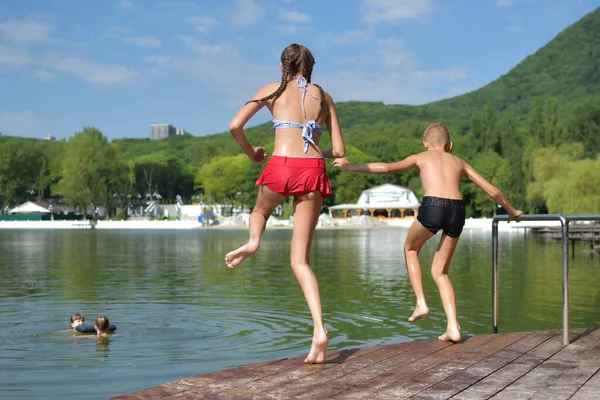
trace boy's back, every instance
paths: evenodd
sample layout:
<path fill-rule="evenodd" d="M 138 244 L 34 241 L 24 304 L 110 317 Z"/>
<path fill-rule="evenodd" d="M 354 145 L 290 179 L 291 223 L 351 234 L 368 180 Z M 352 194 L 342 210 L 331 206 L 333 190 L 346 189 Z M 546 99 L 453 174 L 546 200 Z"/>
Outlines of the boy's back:
<path fill-rule="evenodd" d="M 416 167 L 420 174 L 424 191 L 424 196 L 429 196 L 452 199 L 462 199 L 460 188 L 460 182 L 465 173 L 465 163 L 459 158 L 442 150 L 428 149 L 427 151 L 414 155 Z"/>

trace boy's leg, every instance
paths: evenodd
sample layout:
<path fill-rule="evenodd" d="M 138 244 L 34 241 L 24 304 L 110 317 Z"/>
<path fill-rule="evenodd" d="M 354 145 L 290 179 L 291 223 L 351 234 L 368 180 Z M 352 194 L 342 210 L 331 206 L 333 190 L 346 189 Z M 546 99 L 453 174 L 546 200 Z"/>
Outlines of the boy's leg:
<path fill-rule="evenodd" d="M 280 204 L 286 197 L 267 188 L 266 186 L 262 185 L 259 188 L 257 200 L 249 219 L 249 239 L 246 244 L 231 252 L 225 256 L 226 267 L 233 268 L 241 264 L 244 260 L 257 252 L 260 246 L 260 240 L 265 229 L 267 221 L 276 206 Z"/>
<path fill-rule="evenodd" d="M 318 282 L 310 266 L 310 250 L 313 236 L 322 205 L 322 197 L 320 192 L 315 192 L 294 198 L 294 224 L 291 248 L 291 267 L 300 284 L 310 310 L 314 325 L 314 329 L 311 349 L 304 363 L 323 363 L 328 342 L 326 330 L 324 326 Z"/>
<path fill-rule="evenodd" d="M 406 265 L 409 276 L 416 298 L 416 306 L 412 316 L 408 319 L 411 323 L 422 317 L 427 315 L 429 311 L 426 302 L 423 288 L 421 267 L 419 262 L 418 255 L 424 243 L 433 236 L 433 233 L 424 228 L 422 224 L 416 219 L 409 230 L 404 246 Z"/>
<path fill-rule="evenodd" d="M 451 260 L 458 242 L 459 237 L 454 238 L 443 234 L 433 259 L 432 268 L 432 276 L 438 287 L 443 305 L 447 318 L 447 329 L 445 333 L 439 337 L 440 340 L 457 342 L 461 340 L 460 327 L 458 323 L 456 307 L 455 295 L 453 287 L 448 275 Z"/>

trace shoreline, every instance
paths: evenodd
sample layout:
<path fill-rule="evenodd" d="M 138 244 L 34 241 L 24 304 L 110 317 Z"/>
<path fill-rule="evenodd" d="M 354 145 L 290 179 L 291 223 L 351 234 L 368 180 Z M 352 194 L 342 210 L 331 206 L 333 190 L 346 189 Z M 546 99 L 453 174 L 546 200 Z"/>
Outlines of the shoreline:
<path fill-rule="evenodd" d="M 196 229 L 209 230 L 248 230 L 247 223 L 230 224 L 226 222 L 219 225 L 203 226 L 198 221 L 154 221 L 126 220 L 122 221 L 98 220 L 94 229 L 138 230 L 157 229 L 184 230 Z M 320 218 L 316 230 L 329 229 L 360 229 L 393 228 L 410 228 L 414 220 L 410 219 L 380 221 L 374 218 L 370 220 L 360 220 L 354 223 L 350 220 L 343 221 L 333 220 L 329 218 Z M 7 229 L 91 229 L 90 220 L 86 221 L 0 221 L 0 230 Z M 517 231 L 534 227 L 547 226 L 560 226 L 559 221 L 542 221 L 532 222 L 509 223 L 502 222 L 497 225 L 500 231 Z M 465 221 L 464 230 L 474 230 L 491 231 L 492 227 L 492 218 L 470 218 Z M 265 229 L 292 229 L 294 224 L 287 220 L 269 220 Z"/>

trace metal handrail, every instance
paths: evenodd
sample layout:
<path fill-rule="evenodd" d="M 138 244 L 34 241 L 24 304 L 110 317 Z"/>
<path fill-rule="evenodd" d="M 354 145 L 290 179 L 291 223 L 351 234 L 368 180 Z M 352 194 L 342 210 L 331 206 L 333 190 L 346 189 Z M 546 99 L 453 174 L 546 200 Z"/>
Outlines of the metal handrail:
<path fill-rule="evenodd" d="M 563 305 L 563 318 L 562 341 L 564 345 L 569 344 L 569 268 L 568 245 L 569 229 L 568 225 L 569 221 L 563 214 L 526 214 L 519 217 L 519 221 L 560 221 L 561 225 L 562 257 L 563 264 L 562 279 Z M 508 221 L 508 215 L 499 215 L 493 218 L 492 225 L 492 284 L 493 290 L 492 303 L 493 325 L 493 333 L 498 333 L 498 233 L 498 221 Z"/>
<path fill-rule="evenodd" d="M 569 345 L 569 259 L 568 255 L 569 221 L 600 221 L 600 214 L 574 214 L 565 216 L 561 214 L 530 214 L 519 217 L 519 221 L 560 221 L 561 227 L 562 261 L 563 265 L 562 278 L 563 308 L 563 318 L 562 341 L 564 345 Z M 492 281 L 493 291 L 492 302 L 493 324 L 493 333 L 498 333 L 498 237 L 498 221 L 508 221 L 508 215 L 501 215 L 494 217 L 492 223 Z"/>

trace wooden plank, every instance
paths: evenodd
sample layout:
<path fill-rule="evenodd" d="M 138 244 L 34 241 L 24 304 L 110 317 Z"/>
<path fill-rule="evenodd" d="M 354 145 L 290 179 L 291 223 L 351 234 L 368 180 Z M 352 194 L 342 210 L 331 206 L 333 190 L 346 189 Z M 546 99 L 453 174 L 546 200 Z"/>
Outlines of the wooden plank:
<path fill-rule="evenodd" d="M 463 342 L 453 345 L 442 351 L 435 353 L 411 363 L 403 365 L 395 365 L 383 370 L 375 370 L 376 374 L 370 374 L 352 385 L 341 386 L 342 391 L 331 398 L 338 399 L 368 399 L 379 397 L 384 398 L 399 398 L 394 394 L 381 394 L 381 391 L 396 386 L 409 385 L 426 371 L 432 370 L 459 358 L 464 354 L 486 347 L 497 345 L 504 347 L 507 342 L 510 343 L 527 334 L 502 334 L 475 336 Z M 328 386 L 335 385 L 337 382 L 330 382 Z"/>
<path fill-rule="evenodd" d="M 410 353 L 406 353 L 399 357 L 390 358 L 378 363 L 369 366 L 355 373 L 343 375 L 337 379 L 329 380 L 326 385 L 322 385 L 314 386 L 305 391 L 297 391 L 293 392 L 294 396 L 305 398 L 329 398 L 338 394 L 343 393 L 344 398 L 349 395 L 348 391 L 354 393 L 354 388 L 361 384 L 365 384 L 371 382 L 375 379 L 391 374 L 395 376 L 399 374 L 403 376 L 410 376 L 411 371 L 421 369 L 425 365 L 429 365 L 442 362 L 453 357 L 458 353 L 488 342 L 494 338 L 490 336 L 478 336 L 469 338 L 457 345 L 451 344 L 437 340 L 430 340 L 424 343 L 422 347 L 413 349 Z M 434 346 L 445 346 L 435 352 L 429 351 Z M 420 365 L 420 367 L 415 367 L 415 365 Z"/>
<path fill-rule="evenodd" d="M 576 350 L 578 354 L 574 354 L 572 360 L 573 361 L 572 368 L 566 369 L 558 379 L 552 381 L 534 396 L 533 399 L 546 399 L 550 400 L 555 399 L 563 399 L 568 398 L 574 394 L 579 388 L 600 370 L 600 329 L 588 334 L 591 339 L 584 345 L 577 342 L 569 346 L 573 346 L 582 345 L 581 349 Z M 598 392 L 596 398 L 600 397 Z"/>
<path fill-rule="evenodd" d="M 205 398 L 218 399 L 231 399 L 246 398 L 256 393 L 281 386 L 305 376 L 316 374 L 339 365 L 352 365 L 353 360 L 368 357 L 373 353 L 379 353 L 392 355 L 419 344 L 417 342 L 408 342 L 391 345 L 331 352 L 327 354 L 326 363 L 318 365 L 304 365 L 305 356 L 297 357 L 286 362 L 271 366 L 266 366 L 259 371 L 252 365 L 246 367 L 244 371 L 233 376 L 211 382 L 202 386 L 201 390 L 194 391 L 201 392 Z M 180 398 L 174 395 L 166 399 Z M 188 390 L 195 390 L 190 388 Z"/>
<path fill-rule="evenodd" d="M 488 398 L 505 388 L 540 364 L 548 358 L 564 347 L 562 343 L 562 334 L 557 331 L 540 332 L 538 338 L 549 337 L 537 346 L 527 351 L 504 367 L 482 379 L 456 395 L 453 399 L 461 400 L 480 399 Z M 586 331 L 585 329 L 571 330 L 571 338 L 574 340 Z"/>
<path fill-rule="evenodd" d="M 410 381 L 396 381 L 379 391 L 374 398 L 379 399 L 397 399 L 410 397 L 458 373 L 494 353 L 508 346 L 526 336 L 535 335 L 535 333 L 525 332 L 517 333 L 505 333 L 497 339 L 483 346 L 459 354 L 453 359 L 422 372 L 416 376 L 412 377 Z"/>
<path fill-rule="evenodd" d="M 571 398 L 571 400 L 597 400 L 598 396 L 598 393 L 600 393 L 600 370 L 586 382 L 584 384 Z"/>
<path fill-rule="evenodd" d="M 242 365 L 241 367 L 233 368 L 188 378 L 186 378 L 154 387 L 115 397 L 112 399 L 125 400 L 134 400 L 152 398 L 162 398 L 177 393 L 201 386 L 220 379 L 225 379 L 229 377 L 233 377 L 243 372 L 247 367 Z M 256 367 L 260 369 L 269 366 L 276 365 L 289 359 L 280 359 L 257 364 Z"/>
<path fill-rule="evenodd" d="M 553 332 L 541 332 L 531 335 L 529 335 L 474 364 L 462 371 L 422 391 L 414 396 L 415 399 L 447 399 L 463 391 L 476 383 L 493 374 L 502 368 L 521 357 L 529 351 L 537 347 L 552 338 L 553 336 L 557 338 L 556 342 L 560 343 L 560 338 Z M 461 398 L 473 399 L 486 397 L 478 397 L 471 394 L 467 394 Z M 494 390 L 491 394 L 495 394 L 498 390 Z"/>
<path fill-rule="evenodd" d="M 451 343 L 436 341 L 432 342 L 416 342 L 410 347 L 405 344 L 403 352 L 390 353 L 385 349 L 379 352 L 369 354 L 369 357 L 364 357 L 349 365 L 340 365 L 335 368 L 291 382 L 285 386 L 272 391 L 257 394 L 253 399 L 290 399 L 300 395 L 303 397 L 325 397 L 322 392 L 318 395 L 308 394 L 311 390 L 322 391 L 328 391 L 332 386 L 333 382 L 350 377 L 351 381 L 355 382 L 358 380 L 363 379 L 369 369 L 374 369 L 379 370 L 385 366 L 391 366 L 388 368 L 394 368 L 400 363 L 407 363 L 417 359 L 439 351 L 451 346 Z"/>
<path fill-rule="evenodd" d="M 595 330 L 590 333 L 585 334 L 576 341 L 565 347 L 551 357 L 547 359 L 531 371 L 497 394 L 492 398 L 496 400 L 504 399 L 529 398 L 544 390 L 552 382 L 557 379 L 567 370 L 576 367 L 580 359 L 597 343 L 600 337 L 600 330 Z M 573 392 L 579 388 L 575 387 Z"/>
<path fill-rule="evenodd" d="M 364 368 L 387 359 L 399 357 L 406 357 L 406 353 L 411 353 L 413 349 L 423 347 L 423 342 L 411 342 L 401 344 L 394 350 L 383 348 L 364 357 L 352 360 L 351 362 L 338 365 L 333 368 L 323 371 L 318 374 L 313 374 L 291 381 L 290 379 L 285 386 L 280 386 L 275 388 L 271 385 L 271 389 L 253 393 L 256 395 L 252 398 L 264 399 L 273 398 L 277 399 L 284 398 L 291 398 L 292 394 L 300 390 L 305 390 L 309 387 L 326 383 L 327 381 Z M 426 351 L 430 352 L 435 351 L 444 346 L 444 344 L 437 348 L 431 348 Z"/>

